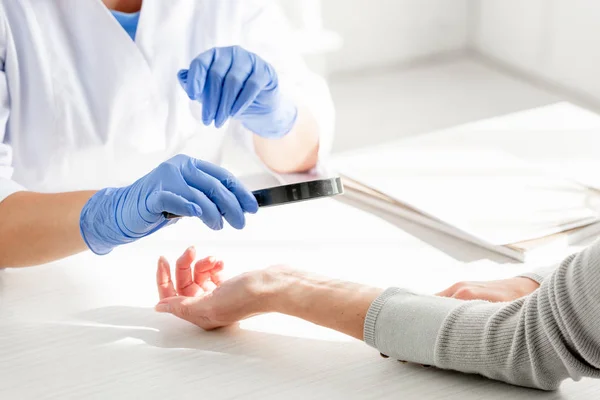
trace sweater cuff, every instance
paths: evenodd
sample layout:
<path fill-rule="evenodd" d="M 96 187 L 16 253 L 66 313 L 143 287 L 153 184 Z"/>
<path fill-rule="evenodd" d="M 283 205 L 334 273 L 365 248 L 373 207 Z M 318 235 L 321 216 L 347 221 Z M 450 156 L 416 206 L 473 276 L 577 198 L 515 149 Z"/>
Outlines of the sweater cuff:
<path fill-rule="evenodd" d="M 434 355 L 437 338 L 445 320 L 452 311 L 464 302 L 457 299 L 420 295 L 396 288 L 389 288 L 371 304 L 366 317 L 364 328 L 364 339 L 367 344 L 377 349 L 384 355 L 405 361 L 428 365 L 434 365 Z"/>
<path fill-rule="evenodd" d="M 528 278 L 536 282 L 541 285 L 545 279 L 553 273 L 558 267 L 558 265 L 553 265 L 540 268 L 534 270 L 517 276 L 517 277 L 521 277 Z"/>
<path fill-rule="evenodd" d="M 364 330 L 363 334 L 365 343 L 372 347 L 377 348 L 377 345 L 375 339 L 375 332 L 377 319 L 381 310 L 389 298 L 399 293 L 401 290 L 397 288 L 390 288 L 385 291 L 371 304 L 366 316 L 364 326 Z"/>

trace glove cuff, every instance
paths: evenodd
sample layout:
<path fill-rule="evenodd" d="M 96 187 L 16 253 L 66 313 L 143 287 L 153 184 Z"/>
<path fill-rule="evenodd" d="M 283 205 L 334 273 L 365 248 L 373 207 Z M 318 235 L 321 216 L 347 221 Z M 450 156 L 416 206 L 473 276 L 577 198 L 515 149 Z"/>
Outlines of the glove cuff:
<path fill-rule="evenodd" d="M 285 98 L 276 109 L 268 113 L 262 114 L 255 114 L 244 116 L 242 123 L 245 128 L 262 137 L 269 139 L 281 139 L 291 132 L 297 122 L 298 116 L 298 109 L 294 102 Z"/>
<path fill-rule="evenodd" d="M 98 255 L 105 255 L 109 253 L 117 246 L 124 243 L 124 236 L 117 224 L 114 213 L 118 200 L 122 195 L 121 191 L 124 189 L 107 188 L 100 191 L 93 195 L 84 206 L 80 215 L 80 233 L 85 243 L 92 252 Z"/>

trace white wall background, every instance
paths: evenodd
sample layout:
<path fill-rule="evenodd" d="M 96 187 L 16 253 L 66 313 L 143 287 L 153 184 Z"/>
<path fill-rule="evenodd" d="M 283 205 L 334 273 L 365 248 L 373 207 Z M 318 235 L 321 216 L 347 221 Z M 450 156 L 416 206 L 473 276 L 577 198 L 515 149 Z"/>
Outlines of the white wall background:
<path fill-rule="evenodd" d="M 468 16 L 468 0 L 287 0 L 279 0 L 292 18 L 293 22 L 298 23 L 304 9 L 312 9 L 319 2 L 323 28 L 340 33 L 344 43 L 342 49 L 327 56 L 327 64 L 330 72 L 344 72 L 391 66 L 442 53 L 452 52 L 465 49 L 467 44 Z"/>
<path fill-rule="evenodd" d="M 473 0 L 472 5 L 477 16 L 473 21 L 471 43 L 477 51 L 525 72 L 541 78 L 584 96 L 595 102 L 600 102 L 600 1 L 596 0 Z"/>
<path fill-rule="evenodd" d="M 469 48 L 500 62 L 571 91 L 600 105 L 600 0 L 279 0 L 289 13 L 297 18 L 304 12 L 304 21 L 308 21 L 306 10 L 318 10 L 318 25 L 340 34 L 344 42 L 342 49 L 327 55 L 324 71 L 328 73 L 345 72 L 394 66 L 437 55 L 451 53 Z"/>
<path fill-rule="evenodd" d="M 344 39 L 344 48 L 329 57 L 329 65 L 332 71 L 349 71 L 398 64 L 441 53 L 464 49 L 467 41 L 467 0 L 322 0 L 324 25 L 340 33 Z"/>

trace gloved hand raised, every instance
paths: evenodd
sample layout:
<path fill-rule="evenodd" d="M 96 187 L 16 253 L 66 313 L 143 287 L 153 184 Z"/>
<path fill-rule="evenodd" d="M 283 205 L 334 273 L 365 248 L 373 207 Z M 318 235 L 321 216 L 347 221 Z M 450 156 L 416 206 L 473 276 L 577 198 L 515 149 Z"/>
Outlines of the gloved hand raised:
<path fill-rule="evenodd" d="M 85 205 L 80 216 L 80 228 L 82 236 L 90 249 L 97 254 L 107 254 L 116 246 L 132 242 L 150 234 L 173 222 L 163 217 L 163 212 L 190 217 L 198 217 L 211 229 L 218 230 L 223 228 L 223 218 L 236 229 L 242 229 L 245 225 L 245 212 L 254 213 L 258 211 L 258 205 L 254 196 L 234 177 L 227 171 L 215 165 L 183 155 L 177 155 L 159 166 L 148 174 L 131 185 L 123 188 L 107 188 L 96 193 Z"/>
<path fill-rule="evenodd" d="M 221 128 L 230 117 L 242 122 L 245 127 L 260 136 L 267 138 L 281 138 L 291 131 L 296 121 L 298 113 L 296 106 L 290 101 L 283 98 L 280 92 L 277 74 L 272 66 L 253 53 L 249 52 L 238 46 L 220 48 L 214 48 L 201 54 L 191 62 L 189 69 L 180 71 L 178 75 L 179 81 L 191 100 L 199 101 L 203 106 L 203 123 L 208 126 L 214 121 L 216 128 Z"/>

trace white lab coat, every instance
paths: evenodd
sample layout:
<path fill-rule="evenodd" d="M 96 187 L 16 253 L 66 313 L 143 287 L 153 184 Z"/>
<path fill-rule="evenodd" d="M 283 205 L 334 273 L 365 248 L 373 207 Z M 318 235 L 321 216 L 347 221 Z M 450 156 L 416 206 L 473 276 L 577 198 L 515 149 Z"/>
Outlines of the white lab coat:
<path fill-rule="evenodd" d="M 221 131 L 201 124 L 201 105 L 189 100 L 177 82 L 176 74 L 201 52 L 216 46 L 240 45 L 272 63 L 278 72 L 284 92 L 311 109 L 321 126 L 321 154 L 328 152 L 333 129 L 333 109 L 327 87 L 323 80 L 308 71 L 299 54 L 294 51 L 287 22 L 278 7 L 269 0 L 144 0 L 135 44 L 100 0 L 0 0 L 0 201 L 15 191 L 24 189 L 47 192 L 87 189 L 129 184 L 172 155 L 181 152 L 218 164 L 225 134 L 234 134 L 240 140 L 250 143 L 251 134 L 234 121 Z"/>

